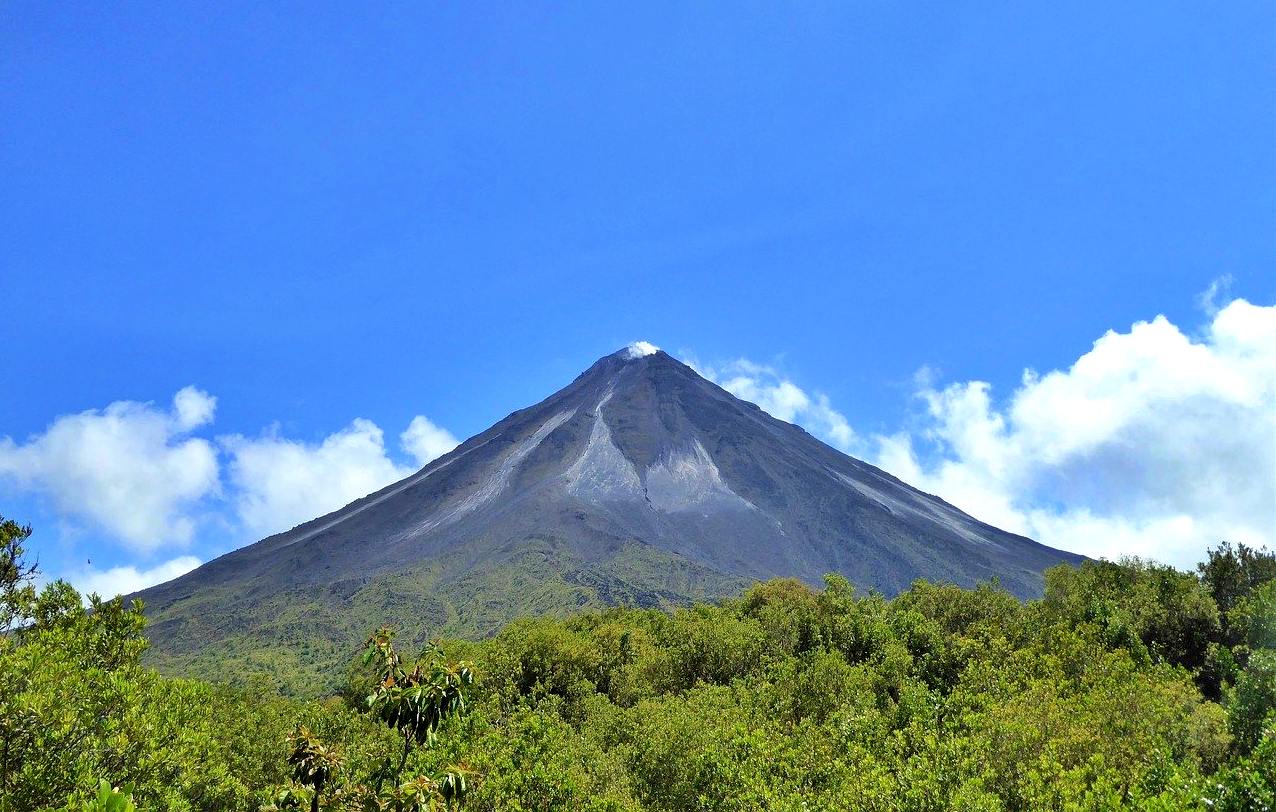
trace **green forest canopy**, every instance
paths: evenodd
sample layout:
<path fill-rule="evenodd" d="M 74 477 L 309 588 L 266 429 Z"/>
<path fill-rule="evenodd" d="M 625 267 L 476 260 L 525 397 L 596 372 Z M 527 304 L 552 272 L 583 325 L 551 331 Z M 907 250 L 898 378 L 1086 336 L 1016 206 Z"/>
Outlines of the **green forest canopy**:
<path fill-rule="evenodd" d="M 1075 810 L 1124 808 L 1254 810 L 1276 808 L 1276 555 L 1223 544 L 1193 574 L 1143 561 L 1093 562 L 1048 570 L 1044 599 L 1023 604 L 991 583 L 970 589 L 920 582 L 892 600 L 856 592 L 846 580 L 831 575 L 822 591 L 787 579 L 758 584 L 733 600 L 674 611 L 622 609 L 516 622 L 483 642 L 442 641 L 413 658 L 396 649 L 388 629 L 375 633 L 341 694 L 314 702 L 284 698 L 266 686 L 231 686 L 162 676 L 140 663 L 146 625 L 139 607 L 82 596 L 62 581 L 36 591 L 22 548 L 30 529 L 0 519 L 0 659 L 0 812 L 41 809 L 106 810 L 370 809 L 579 810 Z"/>

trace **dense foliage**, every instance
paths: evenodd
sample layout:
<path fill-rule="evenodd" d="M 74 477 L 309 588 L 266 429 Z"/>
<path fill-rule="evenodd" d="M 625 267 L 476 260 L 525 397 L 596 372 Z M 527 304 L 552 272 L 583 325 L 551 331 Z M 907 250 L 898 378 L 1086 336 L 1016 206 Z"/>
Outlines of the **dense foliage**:
<path fill-rule="evenodd" d="M 9 633 L 0 637 L 0 812 L 48 808 L 89 809 L 443 809 L 463 802 L 468 810 L 729 810 L 1276 809 L 1276 555 L 1223 544 L 1192 574 L 1141 561 L 1097 562 L 1048 572 L 1044 599 L 1024 604 L 992 584 L 970 589 L 920 582 L 894 599 L 859 594 L 843 579 L 831 576 L 821 591 L 787 579 L 756 585 L 734 600 L 673 611 L 616 609 L 513 623 L 483 642 L 450 641 L 427 647 L 419 660 L 405 660 L 385 629 L 374 635 L 339 696 L 309 703 L 280 697 L 271 689 L 236 688 L 159 676 L 140 664 L 144 625 L 138 608 L 81 597 L 62 582 L 34 591 L 21 555 L 27 528 L 0 523 L 0 595 Z"/>

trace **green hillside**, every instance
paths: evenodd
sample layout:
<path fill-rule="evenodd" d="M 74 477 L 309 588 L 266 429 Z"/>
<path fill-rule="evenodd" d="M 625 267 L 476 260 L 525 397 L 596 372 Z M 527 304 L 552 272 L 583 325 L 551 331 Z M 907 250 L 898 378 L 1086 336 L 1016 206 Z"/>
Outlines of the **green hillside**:
<path fill-rule="evenodd" d="M 282 591 L 256 601 L 242 601 L 226 587 L 207 587 L 186 600 L 150 613 L 150 635 L 159 635 L 164 646 L 148 649 L 144 662 L 172 676 L 195 676 L 238 685 L 263 682 L 290 696 L 314 697 L 332 693 L 342 685 L 350 663 L 370 630 L 384 624 L 402 630 L 402 641 L 417 647 L 436 637 L 483 639 L 517 617 L 561 617 L 574 612 L 618 605 L 666 609 L 738 593 L 748 582 L 745 578 L 727 576 L 643 544 L 622 545 L 609 558 L 585 563 L 549 540 L 525 544 L 513 558 L 478 565 L 458 577 L 459 565 L 445 559 L 418 568 L 335 585 L 323 595 L 305 587 Z"/>

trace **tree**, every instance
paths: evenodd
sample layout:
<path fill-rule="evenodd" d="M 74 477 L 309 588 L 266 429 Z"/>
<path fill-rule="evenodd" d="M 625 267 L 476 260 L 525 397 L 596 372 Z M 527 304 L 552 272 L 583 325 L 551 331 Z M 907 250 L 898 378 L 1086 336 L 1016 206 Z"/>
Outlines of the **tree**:
<path fill-rule="evenodd" d="M 53 581 L 36 594 L 31 584 L 36 568 L 24 560 L 23 544 L 31 529 L 0 518 L 0 609 L 10 626 L 0 635 L 0 812 L 61 808 L 124 811 L 128 800 L 143 809 L 238 809 L 256 807 L 258 793 L 284 777 L 286 750 L 279 746 L 288 727 L 289 705 L 282 699 L 190 680 L 166 679 L 141 665 L 145 623 L 140 604 L 82 596 L 66 582 Z M 103 796 L 103 781 L 112 794 Z"/>
<path fill-rule="evenodd" d="M 473 669 L 468 662 L 444 663 L 438 648 L 432 643 L 425 656 L 407 667 L 393 643 L 393 630 L 383 626 L 366 641 L 363 662 L 375 670 L 375 682 L 364 703 L 371 716 L 396 733 L 401 743 L 396 764 L 394 756 L 384 756 L 366 776 L 352 769 L 336 749 L 322 742 L 308 727 L 299 726 L 291 739 L 292 785 L 275 793 L 272 809 L 292 809 L 308 803 L 312 812 L 318 812 L 324 806 L 330 809 L 384 810 L 388 812 L 423 812 L 427 810 L 459 808 L 468 790 L 468 769 L 452 766 L 439 779 L 420 774 L 404 778 L 405 767 L 414 748 L 435 743 L 440 725 L 465 711 L 465 692 L 474 682 Z"/>
<path fill-rule="evenodd" d="M 1242 753 L 1247 753 L 1257 746 L 1268 728 L 1276 728 L 1276 649 L 1261 649 L 1254 652 L 1238 680 L 1230 698 L 1229 711 L 1231 723 L 1237 746 Z"/>
<path fill-rule="evenodd" d="M 1071 624 L 1095 624 L 1110 645 L 1127 648 L 1137 657 L 1142 656 L 1182 666 L 1196 673 L 1206 663 L 1211 643 L 1218 638 L 1220 627 L 1219 609 L 1206 589 L 1195 577 L 1167 566 L 1132 558 L 1118 562 L 1088 561 L 1076 568 L 1061 564 L 1046 571 L 1045 595 L 1041 605 L 1056 620 Z"/>
<path fill-rule="evenodd" d="M 135 746 L 130 725 L 138 700 L 139 683 L 146 679 L 138 662 L 146 643 L 141 634 L 144 624 L 139 604 L 127 608 L 119 598 L 106 602 L 93 595 L 85 608 L 78 592 L 62 581 L 49 584 L 34 601 L 28 601 L 25 585 L 11 591 L 18 596 L 10 606 L 19 626 L 0 639 L 0 810 L 32 808 L 60 802 L 77 789 L 96 785 L 106 769 L 121 777 L 132 767 L 128 753 Z M 20 561 L 11 561 L 10 572 L 24 570 Z"/>
<path fill-rule="evenodd" d="M 403 749 L 393 776 L 395 782 L 399 779 L 412 746 L 433 744 L 439 726 L 445 719 L 463 712 L 465 706 L 464 689 L 473 684 L 473 672 L 469 663 L 445 664 L 439 659 L 437 646 L 430 644 L 428 662 L 417 661 L 410 669 L 405 668 L 401 658 L 393 646 L 393 630 L 383 626 L 365 644 L 365 664 L 376 665 L 378 681 L 373 691 L 366 699 L 369 709 L 387 726 L 398 731 L 403 738 Z"/>
<path fill-rule="evenodd" d="M 1238 601 L 1259 585 L 1276 579 L 1276 553 L 1263 548 L 1255 550 L 1242 543 L 1234 546 L 1226 541 L 1208 551 L 1207 560 L 1196 565 L 1199 576 L 1209 589 L 1222 615 L 1226 615 Z"/>
<path fill-rule="evenodd" d="M 294 744 L 288 760 L 293 769 L 293 780 L 311 790 L 310 812 L 319 812 L 323 788 L 336 776 L 343 763 L 341 756 L 333 749 L 326 746 L 304 725 L 299 725 L 291 740 Z"/>
<path fill-rule="evenodd" d="M 31 535 L 31 528 L 0 516 L 0 633 L 8 631 L 17 623 L 27 618 L 35 599 L 33 581 L 37 565 L 25 561 L 23 544 Z"/>

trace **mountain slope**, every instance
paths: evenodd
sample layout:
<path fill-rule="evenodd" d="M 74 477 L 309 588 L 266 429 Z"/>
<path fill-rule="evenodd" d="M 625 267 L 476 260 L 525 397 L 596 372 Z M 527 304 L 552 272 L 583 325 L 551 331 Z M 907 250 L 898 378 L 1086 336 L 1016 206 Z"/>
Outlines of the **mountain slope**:
<path fill-rule="evenodd" d="M 816 584 L 827 572 L 839 572 L 859 586 L 894 593 L 920 577 L 966 584 L 995 577 L 1021 597 L 1039 593 L 1043 568 L 1080 558 L 993 528 L 865 463 L 855 460 L 726 392 L 663 352 L 636 345 L 601 359 L 568 386 L 533 407 L 512 414 L 410 477 L 325 516 L 221 557 L 172 582 L 145 591 L 156 663 L 180 670 L 193 666 L 277 671 L 280 645 L 310 647 L 310 664 L 342 663 L 369 627 L 387 621 L 428 634 L 485 635 L 516 614 L 555 612 L 620 603 L 662 607 L 733 592 L 749 580 L 791 575 Z"/>

